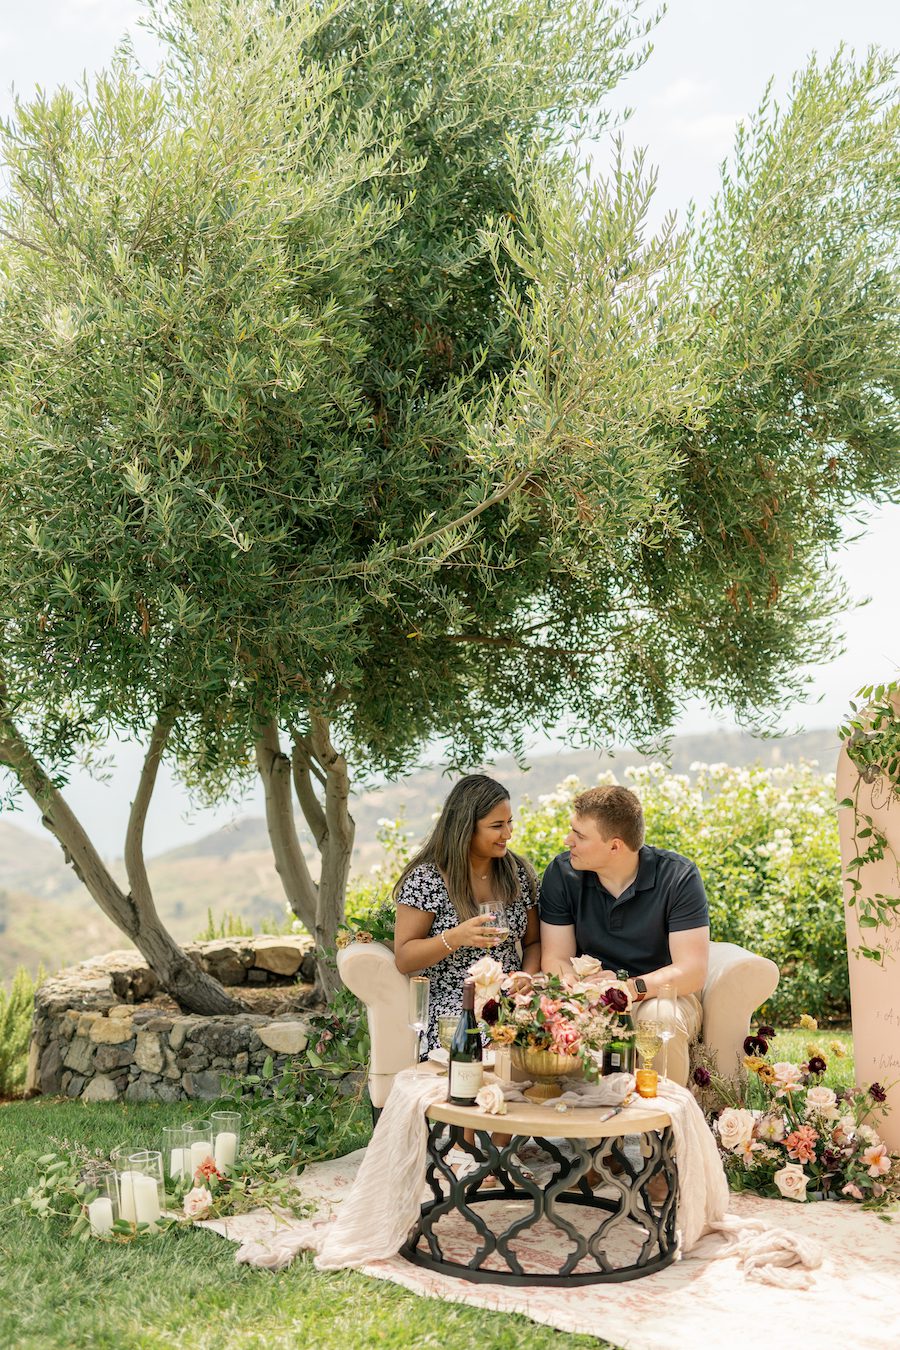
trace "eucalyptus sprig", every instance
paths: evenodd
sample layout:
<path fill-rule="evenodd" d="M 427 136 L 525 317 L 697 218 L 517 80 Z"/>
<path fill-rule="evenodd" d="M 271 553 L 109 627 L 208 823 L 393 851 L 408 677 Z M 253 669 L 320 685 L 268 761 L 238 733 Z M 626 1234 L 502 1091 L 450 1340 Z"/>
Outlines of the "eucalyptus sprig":
<path fill-rule="evenodd" d="M 91 1168 L 85 1169 L 83 1161 L 76 1153 L 47 1153 L 34 1159 L 22 1154 L 16 1160 L 17 1164 L 32 1162 L 41 1170 L 37 1181 L 28 1187 L 23 1195 L 12 1199 L 11 1207 L 43 1222 L 59 1219 L 68 1222 L 70 1235 L 84 1243 L 93 1236 L 87 1207 L 100 1195 Z M 154 1225 L 118 1219 L 114 1222 L 111 1232 L 102 1239 L 122 1243 L 167 1231 L 175 1226 L 175 1221 L 164 1217 Z"/>
<path fill-rule="evenodd" d="M 900 709 L 897 698 L 900 693 L 900 682 L 863 686 L 851 703 L 851 714 L 838 732 L 859 775 L 851 794 L 839 802 L 839 808 L 852 808 L 854 813 L 853 856 L 846 865 L 847 881 L 851 892 L 847 905 L 857 908 L 859 928 L 871 935 L 871 940 L 857 946 L 855 953 L 882 966 L 889 955 L 884 942 L 877 939 L 877 929 L 890 930 L 896 925 L 900 898 L 900 859 L 883 831 L 878 828 L 871 815 L 860 809 L 859 797 L 862 784 L 871 785 L 883 779 L 890 795 L 900 799 Z M 880 861 L 888 854 L 893 858 L 898 887 L 896 896 L 878 892 L 870 896 L 864 893 L 860 872 L 868 864 Z"/>

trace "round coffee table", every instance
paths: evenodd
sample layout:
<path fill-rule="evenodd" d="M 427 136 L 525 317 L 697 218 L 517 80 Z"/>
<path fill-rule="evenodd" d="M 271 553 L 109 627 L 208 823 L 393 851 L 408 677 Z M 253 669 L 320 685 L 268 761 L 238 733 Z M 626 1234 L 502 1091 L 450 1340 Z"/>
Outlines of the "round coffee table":
<path fill-rule="evenodd" d="M 427 1182 L 432 1194 L 399 1254 L 417 1265 L 471 1281 L 524 1285 L 570 1286 L 631 1280 L 656 1272 L 671 1264 L 676 1254 L 677 1178 L 670 1117 L 663 1111 L 635 1104 L 622 1108 L 570 1108 L 565 1111 L 529 1103 L 509 1103 L 507 1115 L 499 1116 L 441 1101 L 428 1107 Z M 531 1140 L 556 1164 L 551 1178 L 540 1185 L 517 1154 Z M 547 1261 L 526 1261 L 541 1224 L 541 1253 L 559 1248 L 559 1269 L 547 1270 Z M 458 1179 L 446 1157 L 455 1146 L 473 1158 L 473 1171 Z M 640 1157 L 636 1165 L 624 1149 L 625 1135 L 640 1135 Z M 494 1143 L 492 1132 L 512 1135 L 508 1144 Z M 443 1242 L 438 1230 L 443 1221 L 452 1238 Z M 465 1129 L 475 1131 L 475 1145 L 465 1142 Z M 489 1187 L 481 1183 L 491 1175 L 501 1184 Z M 587 1177 L 592 1168 L 597 1175 L 589 1186 Z M 572 1220 L 563 1212 L 573 1206 Z"/>

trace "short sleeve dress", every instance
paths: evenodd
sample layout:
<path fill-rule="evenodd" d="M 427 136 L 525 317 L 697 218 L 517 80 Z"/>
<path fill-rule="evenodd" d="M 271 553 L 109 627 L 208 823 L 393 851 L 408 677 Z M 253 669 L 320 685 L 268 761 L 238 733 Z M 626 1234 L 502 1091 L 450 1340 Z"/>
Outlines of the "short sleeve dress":
<path fill-rule="evenodd" d="M 510 934 L 501 944 L 489 950 L 463 946 L 425 971 L 430 981 L 428 1044 L 430 1049 L 438 1047 L 438 1017 L 444 1015 L 458 1015 L 461 1010 L 462 984 L 472 964 L 487 954 L 499 961 L 507 972 L 521 968 L 521 950 L 527 923 L 528 910 L 539 903 L 539 887 L 530 883 L 524 867 L 518 864 L 519 894 L 506 909 Z M 421 864 L 408 874 L 398 895 L 398 903 L 433 914 L 429 936 L 436 936 L 455 927 L 460 921 L 439 870 L 432 864 Z"/>

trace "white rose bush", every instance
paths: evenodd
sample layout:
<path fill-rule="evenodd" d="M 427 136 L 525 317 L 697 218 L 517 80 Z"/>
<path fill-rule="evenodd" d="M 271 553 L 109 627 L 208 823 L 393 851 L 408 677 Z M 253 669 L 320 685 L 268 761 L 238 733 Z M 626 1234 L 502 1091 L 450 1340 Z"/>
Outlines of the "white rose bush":
<path fill-rule="evenodd" d="M 815 1043 L 807 1045 L 808 1058 L 801 1064 L 779 1059 L 769 1062 L 776 1031 L 772 1026 L 761 1025 L 743 1042 L 746 1079 L 737 1083 L 720 1077 L 704 1064 L 694 1068 L 693 1086 L 713 1129 L 731 1189 L 801 1202 L 826 1198 L 859 1202 L 868 1208 L 887 1208 L 900 1200 L 900 1157 L 890 1153 L 871 1121 L 886 1114 L 886 1089 L 878 1083 L 838 1092 L 822 1083 L 828 1064 Z M 800 1025 L 814 1029 L 815 1021 L 805 1015 Z"/>

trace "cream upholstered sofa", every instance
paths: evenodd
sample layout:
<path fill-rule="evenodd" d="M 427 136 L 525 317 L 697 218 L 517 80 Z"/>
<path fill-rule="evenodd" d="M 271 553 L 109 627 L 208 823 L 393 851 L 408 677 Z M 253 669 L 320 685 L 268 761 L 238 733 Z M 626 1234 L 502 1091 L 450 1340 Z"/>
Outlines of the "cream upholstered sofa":
<path fill-rule="evenodd" d="M 345 985 L 364 1003 L 367 1011 L 371 1043 L 368 1085 L 372 1104 L 377 1113 L 385 1105 L 395 1074 L 415 1063 L 415 1032 L 407 1025 L 408 977 L 397 970 L 392 949 L 381 943 L 353 943 L 338 952 L 338 970 Z M 700 996 L 703 1014 L 700 1038 L 707 1049 L 715 1054 L 720 1072 L 730 1076 L 739 1070 L 743 1044 L 753 1012 L 775 991 L 779 977 L 777 965 L 734 944 L 712 942 L 708 974 Z"/>

